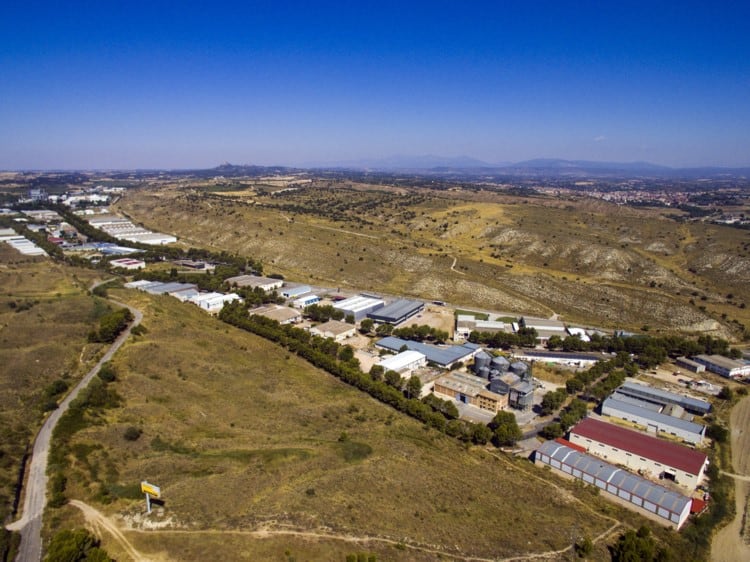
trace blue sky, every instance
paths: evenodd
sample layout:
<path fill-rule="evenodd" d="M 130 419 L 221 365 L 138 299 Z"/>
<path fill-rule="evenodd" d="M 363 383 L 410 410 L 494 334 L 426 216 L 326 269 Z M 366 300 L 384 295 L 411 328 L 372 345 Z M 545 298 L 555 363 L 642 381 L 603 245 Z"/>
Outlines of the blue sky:
<path fill-rule="evenodd" d="M 383 158 L 395 155 L 466 155 L 494 163 L 542 157 L 618 161 L 645 161 L 674 166 L 750 166 L 750 4 L 746 2 L 555 2 L 391 2 L 387 0 L 348 2 L 231 2 L 149 1 L 43 2 L 7 0 L 0 4 L 0 169 L 210 167 L 222 162 L 293 165 Z"/>

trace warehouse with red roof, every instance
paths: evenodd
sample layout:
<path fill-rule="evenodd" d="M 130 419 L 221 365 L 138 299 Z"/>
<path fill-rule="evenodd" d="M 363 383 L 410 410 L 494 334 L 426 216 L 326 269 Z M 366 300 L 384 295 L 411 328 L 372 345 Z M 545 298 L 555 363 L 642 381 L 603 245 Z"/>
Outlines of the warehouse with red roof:
<path fill-rule="evenodd" d="M 708 458 L 704 453 L 672 442 L 591 418 L 585 418 L 570 430 L 569 442 L 584 448 L 588 452 L 615 464 L 624 466 L 645 476 L 653 478 L 662 478 L 672 480 L 690 489 L 696 488 L 703 478 L 705 470 L 708 465 Z"/>

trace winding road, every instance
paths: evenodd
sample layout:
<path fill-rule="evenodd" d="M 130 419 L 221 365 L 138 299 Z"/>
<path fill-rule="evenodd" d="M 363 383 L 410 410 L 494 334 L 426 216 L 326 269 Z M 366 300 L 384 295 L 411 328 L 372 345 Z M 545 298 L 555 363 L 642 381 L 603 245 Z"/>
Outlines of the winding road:
<path fill-rule="evenodd" d="M 123 331 L 93 368 L 88 372 L 44 422 L 35 440 L 25 490 L 22 517 L 5 528 L 12 531 L 21 531 L 21 541 L 16 562 L 37 562 L 41 560 L 42 550 L 41 530 L 43 513 L 46 503 L 47 476 L 46 472 L 51 438 L 55 426 L 82 389 L 87 386 L 105 362 L 109 361 L 128 338 L 133 327 L 139 325 L 143 317 L 140 311 L 128 305 L 109 299 L 112 303 L 130 310 L 134 318 L 133 322 Z"/>

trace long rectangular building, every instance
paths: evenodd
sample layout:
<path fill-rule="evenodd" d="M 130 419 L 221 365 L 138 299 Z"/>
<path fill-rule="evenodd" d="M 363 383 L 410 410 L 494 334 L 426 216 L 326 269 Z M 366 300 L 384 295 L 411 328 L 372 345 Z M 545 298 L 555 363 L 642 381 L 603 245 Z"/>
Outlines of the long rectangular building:
<path fill-rule="evenodd" d="M 566 477 L 580 480 L 596 486 L 606 493 L 608 497 L 650 518 L 679 530 L 686 521 L 690 513 L 692 503 L 691 499 L 629 472 L 555 441 L 546 441 L 535 452 L 535 464 L 549 466 L 559 474 Z"/>
<path fill-rule="evenodd" d="M 377 322 L 392 324 L 398 324 L 404 321 L 418 313 L 424 309 L 424 303 L 419 301 L 404 299 L 399 299 L 385 306 L 367 314 L 369 318 Z"/>
<path fill-rule="evenodd" d="M 459 402 L 472 405 L 488 411 L 496 413 L 508 405 L 508 396 L 497 394 L 488 390 L 486 381 L 480 377 L 460 372 L 452 372 L 434 381 L 434 393 L 446 396 Z"/>
<path fill-rule="evenodd" d="M 602 403 L 601 411 L 602 415 L 614 417 L 632 422 L 657 435 L 661 432 L 678 437 L 691 444 L 701 444 L 705 435 L 706 426 L 661 413 L 657 411 L 610 397 Z"/>
<path fill-rule="evenodd" d="M 692 358 L 698 363 L 705 365 L 706 369 L 721 376 L 729 378 L 735 378 L 750 375 L 750 363 L 746 363 L 728 358 L 720 355 L 699 355 Z"/>
<path fill-rule="evenodd" d="M 705 454 L 684 446 L 591 418 L 585 418 L 570 430 L 569 439 L 572 443 L 584 448 L 587 452 L 638 472 L 672 480 L 692 490 L 696 488 L 703 478 L 705 469 L 708 465 L 708 459 Z"/>
<path fill-rule="evenodd" d="M 664 390 L 640 384 L 631 381 L 627 381 L 615 391 L 619 394 L 639 399 L 648 402 L 665 406 L 669 404 L 673 404 L 682 407 L 685 411 L 702 416 L 710 412 L 711 408 L 711 404 L 707 401 L 685 396 Z"/>
<path fill-rule="evenodd" d="M 334 308 L 342 311 L 346 316 L 350 315 L 354 317 L 355 321 L 359 321 L 367 316 L 371 313 L 379 309 L 384 307 L 385 303 L 382 299 L 363 295 L 357 295 L 332 304 Z"/>
<path fill-rule="evenodd" d="M 473 344 L 467 343 L 463 345 L 457 345 L 442 347 L 389 336 L 378 341 L 376 346 L 395 352 L 400 352 L 404 345 L 407 349 L 419 352 L 426 356 L 428 362 L 434 363 L 441 367 L 448 368 L 458 361 L 466 361 L 474 356 L 481 348 Z"/>

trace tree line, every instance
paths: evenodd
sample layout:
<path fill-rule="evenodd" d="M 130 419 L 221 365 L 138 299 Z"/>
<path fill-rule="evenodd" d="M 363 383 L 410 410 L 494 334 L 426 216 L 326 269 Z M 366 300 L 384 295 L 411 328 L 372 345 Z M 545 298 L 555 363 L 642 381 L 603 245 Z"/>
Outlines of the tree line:
<path fill-rule="evenodd" d="M 256 315 L 249 316 L 241 304 L 234 302 L 224 306 L 218 317 L 225 322 L 279 344 L 314 365 L 382 402 L 412 417 L 441 432 L 467 442 L 486 445 L 493 437 L 493 431 L 489 427 L 453 418 L 454 412 L 436 397 L 419 399 L 413 382 L 411 388 L 400 376 L 391 378 L 390 383 L 378 374 L 371 375 L 362 371 L 349 346 L 342 346 L 332 339 L 313 336 L 305 330 L 289 325 L 281 325 L 276 321 Z"/>

